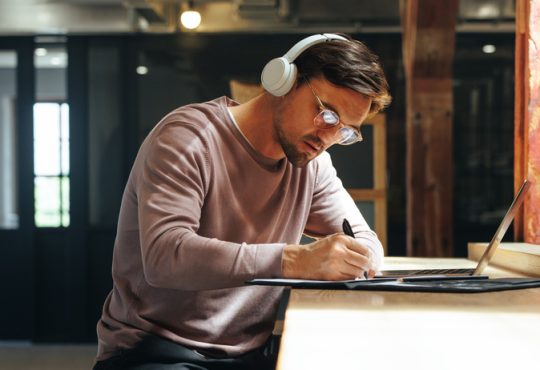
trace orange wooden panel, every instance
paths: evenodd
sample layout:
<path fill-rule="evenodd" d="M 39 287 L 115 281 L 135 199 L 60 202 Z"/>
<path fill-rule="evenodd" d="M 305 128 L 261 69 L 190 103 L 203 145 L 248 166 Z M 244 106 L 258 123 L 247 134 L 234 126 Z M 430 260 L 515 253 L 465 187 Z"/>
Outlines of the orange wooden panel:
<path fill-rule="evenodd" d="M 525 177 L 534 183 L 522 211 L 517 215 L 515 223 L 515 240 L 523 240 L 529 243 L 540 244 L 540 193 L 540 47 L 540 2 L 532 0 L 516 0 L 516 33 L 515 112 L 515 166 L 514 183 L 516 191 Z"/>

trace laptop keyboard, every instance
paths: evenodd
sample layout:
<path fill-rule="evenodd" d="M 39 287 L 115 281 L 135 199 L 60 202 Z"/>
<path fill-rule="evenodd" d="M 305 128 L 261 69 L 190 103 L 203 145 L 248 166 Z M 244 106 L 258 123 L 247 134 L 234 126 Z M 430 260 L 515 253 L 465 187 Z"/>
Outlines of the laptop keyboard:
<path fill-rule="evenodd" d="M 474 269 L 437 269 L 415 270 L 396 270 L 384 271 L 384 276 L 405 275 L 437 275 L 460 274 L 472 274 L 474 271 Z"/>

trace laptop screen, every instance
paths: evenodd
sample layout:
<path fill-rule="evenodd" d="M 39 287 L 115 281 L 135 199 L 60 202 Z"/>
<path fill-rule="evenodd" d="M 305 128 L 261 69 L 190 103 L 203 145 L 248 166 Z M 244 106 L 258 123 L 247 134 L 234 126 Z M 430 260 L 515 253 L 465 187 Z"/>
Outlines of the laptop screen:
<path fill-rule="evenodd" d="M 523 202 L 526 194 L 532 184 L 528 180 L 524 180 L 513 201 L 500 224 L 491 241 L 479 262 L 473 274 L 474 275 L 480 275 L 483 271 L 495 253 L 496 249 L 502 240 L 508 228 L 512 222 L 517 211 Z"/>

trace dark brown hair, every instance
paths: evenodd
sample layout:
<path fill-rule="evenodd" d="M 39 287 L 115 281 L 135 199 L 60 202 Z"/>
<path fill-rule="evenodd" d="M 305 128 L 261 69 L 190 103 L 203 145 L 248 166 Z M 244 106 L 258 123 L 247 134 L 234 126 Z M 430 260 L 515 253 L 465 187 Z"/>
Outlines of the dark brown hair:
<path fill-rule="evenodd" d="M 348 39 L 347 41 L 339 40 L 332 40 L 315 45 L 305 50 L 295 61 L 298 71 L 298 86 L 302 85 L 305 81 L 322 76 L 334 85 L 346 87 L 372 98 L 370 115 L 374 115 L 390 104 L 391 100 L 387 81 L 383 70 L 379 62 L 379 58 L 362 42 L 355 40 L 344 34 L 339 34 Z"/>

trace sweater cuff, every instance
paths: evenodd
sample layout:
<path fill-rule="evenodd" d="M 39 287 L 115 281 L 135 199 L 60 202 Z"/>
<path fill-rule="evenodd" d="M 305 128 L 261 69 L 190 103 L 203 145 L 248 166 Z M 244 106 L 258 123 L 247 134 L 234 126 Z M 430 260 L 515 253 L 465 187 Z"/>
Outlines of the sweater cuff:
<path fill-rule="evenodd" d="M 379 271 L 382 266 L 383 259 L 384 255 L 384 251 L 381 243 L 377 240 L 373 240 L 372 238 L 360 237 L 357 236 L 356 239 L 361 241 L 362 245 L 366 246 L 371 252 L 373 267 L 375 271 Z"/>
<path fill-rule="evenodd" d="M 283 250 L 286 244 L 284 243 L 276 243 L 274 244 L 262 244 L 256 245 L 255 276 L 252 278 L 280 278 L 282 275 L 282 258 Z"/>

